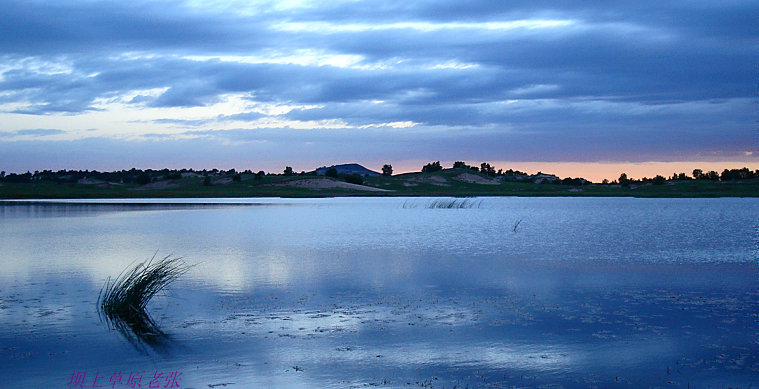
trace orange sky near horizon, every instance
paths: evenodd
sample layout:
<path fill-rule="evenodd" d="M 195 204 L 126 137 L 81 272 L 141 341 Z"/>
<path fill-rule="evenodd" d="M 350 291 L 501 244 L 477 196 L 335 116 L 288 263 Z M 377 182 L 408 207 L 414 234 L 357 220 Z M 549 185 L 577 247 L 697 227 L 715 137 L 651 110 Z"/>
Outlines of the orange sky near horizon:
<path fill-rule="evenodd" d="M 639 179 L 643 177 L 653 177 L 658 174 L 669 178 L 673 173 L 685 172 L 689 177 L 694 169 L 701 169 L 705 171 L 713 170 L 721 173 L 725 169 L 733 169 L 746 167 L 753 171 L 759 169 L 759 162 L 743 161 L 713 161 L 641 162 L 525 162 L 499 161 L 487 161 L 498 169 L 510 169 L 519 170 L 531 174 L 539 172 L 554 174 L 562 178 L 571 177 L 581 177 L 596 182 L 600 182 L 604 179 L 615 180 L 624 172 L 631 178 Z M 395 174 L 410 172 L 418 172 L 426 162 L 404 162 L 397 165 L 393 165 Z M 440 161 L 444 168 L 452 167 L 453 161 Z M 466 161 L 470 165 L 479 166 L 479 162 Z"/>

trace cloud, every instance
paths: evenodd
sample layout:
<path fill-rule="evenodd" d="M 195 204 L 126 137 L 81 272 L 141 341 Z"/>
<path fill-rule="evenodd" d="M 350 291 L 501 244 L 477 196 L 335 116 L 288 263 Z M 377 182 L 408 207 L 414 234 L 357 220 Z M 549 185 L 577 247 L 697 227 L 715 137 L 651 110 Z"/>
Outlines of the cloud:
<path fill-rule="evenodd" d="M 9 132 L 0 132 L 0 138 L 29 137 L 45 137 L 47 136 L 64 134 L 67 132 L 59 129 L 25 129 Z"/>
<path fill-rule="evenodd" d="M 362 139 L 361 126 L 384 128 L 383 123 L 410 122 L 417 125 L 392 135 L 400 139 L 388 146 L 412 153 L 433 150 L 444 155 L 459 155 L 462 148 L 501 159 L 513 152 L 521 158 L 571 159 L 612 158 L 625 154 L 669 159 L 686 151 L 699 154 L 734 153 L 736 141 L 748 142 L 750 150 L 756 150 L 754 105 L 757 26 L 753 17 L 759 6 L 750 1 L 665 3 L 649 1 L 571 1 L 495 2 L 486 0 L 347 2 L 288 7 L 276 2 L 246 3 L 228 7 L 178 1 L 110 3 L 82 1 L 56 3 L 9 0 L 0 19 L 0 51 L 0 114 L 17 121 L 40 115 L 82 118 L 81 128 L 100 126 L 105 115 L 118 116 L 126 109 L 135 114 L 119 137 L 160 137 L 166 146 L 171 138 L 160 130 L 182 127 L 205 131 L 245 121 L 261 127 L 280 122 L 279 132 L 311 138 L 316 135 L 293 130 L 292 122 L 331 121 L 345 126 L 345 131 L 320 133 L 338 143 L 345 139 Z M 233 95 L 244 99 L 232 111 L 199 117 L 193 109 L 214 107 Z M 404 146 L 401 140 L 410 142 L 440 138 L 445 146 Z M 266 105 L 294 108 L 269 111 L 254 107 Z M 271 155 L 289 156 L 283 145 Z M 1 137 L 6 141 L 18 136 L 12 130 Z M 86 117 L 98 117 L 101 122 L 84 123 Z M 636 151 L 618 153 L 620 147 Z M 567 143 L 577 149 L 568 153 Z M 524 147 L 510 148 L 515 141 Z M 155 112 L 167 112 L 157 119 Z"/>
<path fill-rule="evenodd" d="M 47 55 L 51 53 L 65 53 L 86 54 L 94 52 L 116 54 L 137 49 L 178 51 L 203 49 L 211 51 L 224 41 L 224 47 L 251 47 L 266 37 L 255 32 L 260 30 L 254 18 L 244 18 L 207 9 L 194 9 L 181 2 L 169 0 L 159 4 L 142 1 L 122 3 L 79 1 L 56 3 L 41 1 L 29 1 L 9 0 L 4 3 L 4 14 L 0 21 L 0 28 L 7 38 L 0 42 L 0 49 L 5 53 L 29 55 Z"/>

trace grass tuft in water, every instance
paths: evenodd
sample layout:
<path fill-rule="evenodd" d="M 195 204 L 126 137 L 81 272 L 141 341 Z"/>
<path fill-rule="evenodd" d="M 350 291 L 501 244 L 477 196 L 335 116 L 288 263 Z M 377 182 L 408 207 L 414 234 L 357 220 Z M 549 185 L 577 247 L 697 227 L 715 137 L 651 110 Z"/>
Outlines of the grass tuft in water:
<path fill-rule="evenodd" d="M 437 199 L 428 204 L 425 208 L 436 209 L 459 209 L 480 208 L 482 200 L 460 199 Z"/>
<path fill-rule="evenodd" d="M 421 204 L 414 200 L 405 200 L 402 207 L 405 209 L 414 208 L 418 208 L 420 205 L 427 209 L 459 209 L 480 208 L 482 204 L 482 200 L 466 199 L 453 199 L 444 198 L 440 199 L 436 199 L 426 204 Z"/>
<path fill-rule="evenodd" d="M 151 346 L 159 346 L 165 340 L 166 336 L 155 323 L 146 310 L 148 304 L 152 298 L 185 273 L 191 268 L 179 257 L 166 256 L 161 259 L 156 260 L 154 255 L 151 259 L 126 269 L 115 279 L 108 278 L 99 295 L 97 304 L 99 314 L 131 341 L 136 340 L 140 343 L 145 343 Z"/>
<path fill-rule="evenodd" d="M 520 219 L 514 223 L 512 230 L 513 233 L 516 233 L 518 228 L 522 221 L 522 219 Z"/>
<path fill-rule="evenodd" d="M 115 316 L 126 318 L 145 312 L 148 303 L 156 295 L 191 268 L 183 262 L 181 258 L 169 255 L 156 261 L 154 256 L 149 260 L 138 264 L 130 270 L 126 270 L 113 280 L 109 277 L 99 296 L 98 304 L 102 312 L 107 316 Z"/>

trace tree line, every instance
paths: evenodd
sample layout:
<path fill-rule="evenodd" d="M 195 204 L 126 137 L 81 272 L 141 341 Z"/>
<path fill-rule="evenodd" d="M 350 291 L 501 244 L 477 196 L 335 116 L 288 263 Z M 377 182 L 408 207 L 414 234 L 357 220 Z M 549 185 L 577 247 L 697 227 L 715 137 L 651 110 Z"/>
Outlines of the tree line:
<path fill-rule="evenodd" d="M 455 161 L 452 167 L 454 169 L 464 169 L 482 173 L 485 175 L 493 177 L 500 176 L 527 176 L 530 174 L 516 170 L 509 169 L 507 170 L 500 169 L 496 170 L 495 167 L 486 162 L 481 163 L 480 167 L 475 166 L 471 166 L 462 161 Z M 444 170 L 439 160 L 427 164 L 422 167 L 422 172 L 434 172 Z"/>
<path fill-rule="evenodd" d="M 295 173 L 288 165 L 281 174 L 267 173 L 263 171 L 254 172 L 248 169 L 241 172 L 234 169 L 225 170 L 213 169 L 196 170 L 192 169 L 136 169 L 102 172 L 95 170 L 49 170 L 21 173 L 7 173 L 0 170 L 0 182 L 15 183 L 26 183 L 40 181 L 60 183 L 75 183 L 85 179 L 102 182 L 143 185 L 160 180 L 177 180 L 187 176 L 203 176 L 203 185 L 211 185 L 211 177 L 228 177 L 235 181 L 241 181 L 241 175 L 251 175 L 254 179 L 259 180 L 271 175 L 297 176 L 316 176 L 316 171 Z M 754 179 L 759 178 L 759 169 L 753 171 L 745 167 L 738 169 L 724 169 L 721 173 L 713 170 L 694 169 L 690 175 L 683 173 L 674 173 L 668 177 L 657 175 L 651 178 L 645 177 L 638 179 L 631 178 L 623 172 L 618 179 L 611 181 L 604 179 L 600 184 L 628 186 L 632 184 L 649 184 L 660 185 L 670 181 L 685 181 L 694 180 L 727 182 L 728 181 Z M 490 177 L 502 177 L 507 180 L 524 181 L 570 185 L 583 185 L 592 183 L 584 178 L 570 178 L 560 179 L 556 176 L 539 172 L 533 176 L 519 170 L 507 169 L 498 169 L 486 161 L 477 166 L 471 166 L 462 161 L 457 161 L 452 165 L 453 169 L 469 170 Z M 339 175 L 335 168 L 327 169 L 326 177 L 340 178 L 352 183 L 363 184 L 365 178 L 357 174 Z M 437 172 L 444 169 L 439 160 L 423 165 L 421 171 L 425 173 Z M 393 175 L 393 169 L 389 163 L 382 166 L 382 175 L 388 177 Z"/>
<path fill-rule="evenodd" d="M 657 175 L 652 178 L 644 177 L 638 180 L 628 177 L 626 173 L 621 174 L 618 180 L 612 181 L 604 180 L 601 184 L 620 184 L 624 186 L 628 186 L 633 183 L 651 183 L 655 185 L 661 185 L 669 181 L 687 181 L 691 180 L 712 181 L 719 181 L 724 182 L 738 180 L 754 179 L 759 178 L 759 169 L 752 171 L 746 167 L 738 169 L 725 169 L 720 173 L 714 170 L 705 172 L 701 169 L 694 169 L 691 176 L 683 172 L 679 173 L 673 173 L 672 176 L 666 177 L 661 175 Z"/>
<path fill-rule="evenodd" d="M 211 176 L 220 177 L 229 177 L 238 182 L 241 174 L 251 174 L 257 179 L 261 179 L 267 174 L 263 171 L 255 172 L 248 170 L 239 172 L 234 169 L 225 170 L 213 169 L 196 170 L 192 169 L 139 169 L 133 168 L 128 170 L 105 172 L 94 170 L 60 170 L 56 171 L 48 170 L 29 172 L 19 174 L 15 173 L 8 174 L 4 171 L 0 171 L 0 182 L 17 183 L 26 183 L 40 181 L 45 181 L 57 183 L 75 183 L 85 179 L 102 182 L 143 185 L 160 180 L 177 180 L 187 176 L 202 176 L 210 179 Z"/>

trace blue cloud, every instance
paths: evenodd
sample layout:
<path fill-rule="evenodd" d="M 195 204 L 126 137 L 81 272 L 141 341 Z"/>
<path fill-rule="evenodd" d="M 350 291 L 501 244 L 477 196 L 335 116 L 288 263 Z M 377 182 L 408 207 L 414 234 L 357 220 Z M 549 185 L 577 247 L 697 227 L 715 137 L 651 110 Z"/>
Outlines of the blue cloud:
<path fill-rule="evenodd" d="M 390 143 L 345 131 L 308 133 L 287 129 L 271 130 L 267 143 L 286 136 L 322 139 L 323 155 L 331 152 L 330 143 L 354 138 L 354 145 L 363 141 L 413 153 L 436 152 L 454 154 L 465 151 L 497 157 L 600 160 L 606 158 L 670 158 L 674 155 L 736 154 L 740 149 L 756 150 L 754 97 L 756 93 L 756 21 L 759 5 L 752 1 L 663 3 L 646 0 L 493 2 L 488 0 L 341 2 L 292 9 L 258 6 L 239 12 L 177 1 L 111 3 L 76 1 L 61 3 L 8 0 L 0 17 L 0 70 L 0 104 L 8 104 L 7 112 L 22 115 L 75 115 L 99 109 L 98 104 L 140 90 L 164 90 L 159 95 L 138 93 L 122 103 L 138 108 L 186 108 L 212 105 L 230 94 L 242 94 L 254 102 L 318 106 L 277 116 L 292 120 L 336 120 L 355 127 L 407 120 L 419 126 L 390 134 L 399 140 Z M 191 120 L 171 118 L 153 122 L 208 130 L 215 123 L 232 120 L 258 120 L 267 116 L 253 111 Z M 524 20 L 548 19 L 566 21 L 566 25 L 550 28 L 489 29 L 484 23 Z M 283 59 L 305 54 L 352 56 L 351 66 L 337 66 L 337 62 L 289 62 Z M 321 23 L 311 30 L 286 29 L 287 23 Z M 440 138 L 436 145 L 410 147 L 402 143 Z M 157 133 L 155 143 L 167 146 L 175 140 Z M 288 155 L 284 144 L 266 152 Z M 7 141 L 21 134 L 6 132 L 1 137 Z M 353 28 L 317 28 L 349 25 Z"/>
<path fill-rule="evenodd" d="M 67 132 L 59 129 L 23 129 L 15 131 L 7 132 L 0 132 L 0 138 L 11 138 L 21 136 L 42 137 L 63 134 Z"/>

